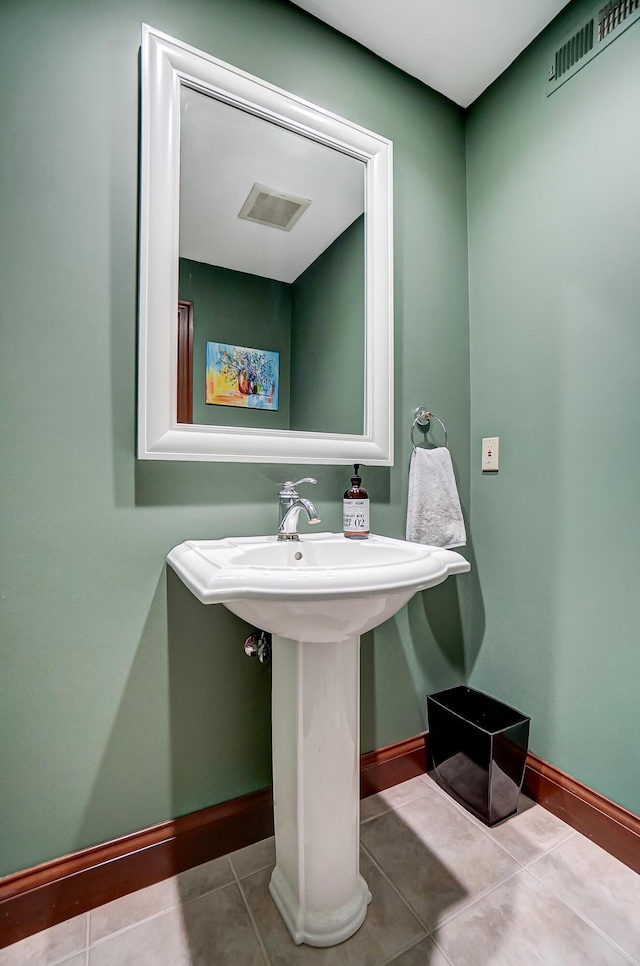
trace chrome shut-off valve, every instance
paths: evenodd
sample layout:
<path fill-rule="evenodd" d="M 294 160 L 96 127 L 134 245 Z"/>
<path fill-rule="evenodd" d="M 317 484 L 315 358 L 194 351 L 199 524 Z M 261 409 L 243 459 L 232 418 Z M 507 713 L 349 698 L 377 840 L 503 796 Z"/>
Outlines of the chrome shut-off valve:
<path fill-rule="evenodd" d="M 245 653 L 250 657 L 257 658 L 261 664 L 266 664 L 270 660 L 271 654 L 271 634 L 265 631 L 259 630 L 250 635 L 245 641 L 244 646 Z"/>

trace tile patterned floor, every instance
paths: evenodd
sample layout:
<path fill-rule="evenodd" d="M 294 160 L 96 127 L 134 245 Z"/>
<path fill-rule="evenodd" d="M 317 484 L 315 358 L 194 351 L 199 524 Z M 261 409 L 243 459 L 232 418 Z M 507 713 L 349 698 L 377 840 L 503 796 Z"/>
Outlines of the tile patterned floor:
<path fill-rule="evenodd" d="M 450 799 L 426 776 L 420 776 L 362 802 L 361 868 L 374 896 L 365 924 L 349 941 L 329 949 L 294 946 L 266 889 L 274 861 L 273 839 L 268 839 L 99 908 L 0 951 L 0 966 L 308 966 L 534 966 L 592 966 L 640 963 L 640 877 L 539 806 L 522 797 L 517 815 L 490 830 Z"/>

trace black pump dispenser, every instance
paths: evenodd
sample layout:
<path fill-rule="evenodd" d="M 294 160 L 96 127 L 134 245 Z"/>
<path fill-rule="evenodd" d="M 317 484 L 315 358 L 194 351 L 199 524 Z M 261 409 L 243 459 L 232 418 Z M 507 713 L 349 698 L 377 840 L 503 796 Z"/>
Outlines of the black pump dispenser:
<path fill-rule="evenodd" d="M 368 492 L 361 485 L 362 481 L 358 471 L 361 464 L 354 464 L 354 474 L 351 478 L 351 487 L 345 491 L 343 501 L 343 530 L 344 536 L 353 539 L 366 539 L 369 535 L 369 499 Z"/>

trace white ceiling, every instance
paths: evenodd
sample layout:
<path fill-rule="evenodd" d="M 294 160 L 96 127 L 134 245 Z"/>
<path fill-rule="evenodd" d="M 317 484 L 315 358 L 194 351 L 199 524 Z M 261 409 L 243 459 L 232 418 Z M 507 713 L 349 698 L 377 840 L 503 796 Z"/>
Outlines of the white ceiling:
<path fill-rule="evenodd" d="M 364 212 L 364 165 L 361 161 L 274 124 L 183 86 L 181 98 L 180 257 L 291 283 Z M 311 204 L 289 232 L 239 219 L 238 215 L 255 182 L 309 200 Z"/>
<path fill-rule="evenodd" d="M 184 87 L 182 95 L 180 218 L 180 254 L 185 258 L 291 282 L 363 212 L 364 176 L 361 162 Z M 465 108 L 491 84 L 568 2 L 562 0 L 387 0 L 291 0 L 298 5 Z M 238 214 L 255 182 L 313 201 L 290 233 L 238 219 Z"/>
<path fill-rule="evenodd" d="M 557 14 L 567 4 L 566 0 L 435 0 L 291 0 L 296 4 L 465 108 L 493 82 Z"/>

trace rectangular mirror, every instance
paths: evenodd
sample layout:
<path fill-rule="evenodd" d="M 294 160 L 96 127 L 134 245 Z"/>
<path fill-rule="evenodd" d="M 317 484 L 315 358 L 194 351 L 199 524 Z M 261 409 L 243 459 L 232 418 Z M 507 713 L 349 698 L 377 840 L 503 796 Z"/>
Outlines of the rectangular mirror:
<path fill-rule="evenodd" d="M 393 461 L 393 360 L 391 216 L 392 142 L 143 25 L 138 456 L 145 459 L 209 460 L 390 465 Z"/>

